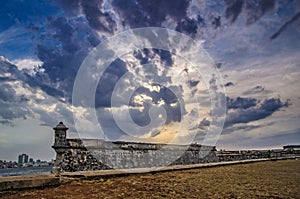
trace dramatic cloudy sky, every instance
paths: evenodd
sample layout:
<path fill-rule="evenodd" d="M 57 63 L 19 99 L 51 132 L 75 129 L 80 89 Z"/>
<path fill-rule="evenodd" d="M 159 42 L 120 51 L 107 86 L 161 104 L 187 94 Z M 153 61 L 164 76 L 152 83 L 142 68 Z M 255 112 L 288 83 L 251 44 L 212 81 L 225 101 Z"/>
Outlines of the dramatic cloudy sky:
<path fill-rule="evenodd" d="M 216 145 L 218 149 L 239 149 L 280 148 L 286 144 L 300 144 L 300 138 L 300 23 L 300 4 L 298 0 L 169 0 L 69 0 L 14 0 L 8 1 L 0 0 L 0 159 L 16 160 L 18 154 L 24 152 L 35 158 L 51 160 L 54 156 L 54 152 L 51 148 L 53 141 L 53 127 L 61 120 L 70 128 L 68 136 L 78 137 L 73 118 L 73 112 L 82 119 L 81 124 L 89 137 L 94 131 L 90 122 L 91 113 L 96 110 L 97 118 L 105 134 L 105 139 L 114 140 L 127 140 L 128 112 L 136 126 L 130 128 L 131 136 L 157 142 L 168 141 L 178 135 L 181 139 L 191 132 L 195 133 L 195 142 L 201 142 L 212 121 L 210 106 L 209 89 L 218 89 L 213 76 L 207 85 L 187 63 L 183 58 L 171 52 L 157 49 L 139 49 L 115 60 L 107 69 L 101 78 L 95 92 L 95 107 L 89 107 L 72 103 L 73 86 L 78 71 L 83 61 L 91 50 L 109 38 L 132 28 L 151 27 L 161 27 L 179 31 L 194 39 L 195 43 L 204 48 L 215 62 L 215 66 L 222 76 L 226 93 L 227 110 L 223 131 Z M 125 91 L 132 92 L 127 104 L 122 104 Z M 198 107 L 194 107 L 193 96 L 196 96 Z M 181 122 L 186 129 L 180 129 Z M 119 122 L 114 121 L 116 114 Z"/>

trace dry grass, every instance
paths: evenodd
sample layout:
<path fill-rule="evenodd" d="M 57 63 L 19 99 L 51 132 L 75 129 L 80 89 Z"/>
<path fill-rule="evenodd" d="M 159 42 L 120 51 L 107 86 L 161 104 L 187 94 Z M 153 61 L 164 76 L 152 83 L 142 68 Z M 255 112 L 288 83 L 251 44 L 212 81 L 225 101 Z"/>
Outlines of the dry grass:
<path fill-rule="evenodd" d="M 239 165 L 235 165 L 219 167 L 170 172 L 151 174 L 133 175 L 125 177 L 121 177 L 88 181 L 84 180 L 73 181 L 55 188 L 47 188 L 40 190 L 27 190 L 16 192 L 7 192 L 2 198 L 300 198 L 300 160 L 285 160 L 283 161 L 272 161 Z"/>

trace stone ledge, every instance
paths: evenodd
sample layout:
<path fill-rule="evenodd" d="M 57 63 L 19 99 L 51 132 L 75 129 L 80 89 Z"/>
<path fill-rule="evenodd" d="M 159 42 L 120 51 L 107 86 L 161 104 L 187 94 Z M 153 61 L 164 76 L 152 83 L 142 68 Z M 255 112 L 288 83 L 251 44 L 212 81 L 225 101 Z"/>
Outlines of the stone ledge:
<path fill-rule="evenodd" d="M 27 175 L 23 176 L 16 176 L 0 177 L 0 191 L 14 190 L 17 189 L 34 188 L 50 186 L 56 186 L 60 185 L 60 178 L 53 175 Z"/>

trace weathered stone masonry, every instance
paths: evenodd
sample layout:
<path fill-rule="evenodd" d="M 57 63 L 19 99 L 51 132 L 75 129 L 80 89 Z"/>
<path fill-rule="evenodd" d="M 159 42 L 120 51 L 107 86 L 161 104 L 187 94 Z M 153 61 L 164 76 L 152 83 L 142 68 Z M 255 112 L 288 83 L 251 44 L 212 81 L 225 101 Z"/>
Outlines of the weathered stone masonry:
<path fill-rule="evenodd" d="M 216 148 L 213 146 L 203 146 L 196 144 L 188 145 L 168 145 L 164 144 L 142 143 L 117 141 L 113 142 L 95 139 L 67 139 L 66 134 L 68 128 L 61 122 L 54 128 L 55 132 L 55 141 L 53 147 L 56 152 L 56 158 L 53 169 L 54 173 L 79 171 L 111 169 L 142 168 L 157 167 L 171 165 L 177 165 L 194 164 L 208 162 L 214 162 L 218 161 L 216 154 Z"/>

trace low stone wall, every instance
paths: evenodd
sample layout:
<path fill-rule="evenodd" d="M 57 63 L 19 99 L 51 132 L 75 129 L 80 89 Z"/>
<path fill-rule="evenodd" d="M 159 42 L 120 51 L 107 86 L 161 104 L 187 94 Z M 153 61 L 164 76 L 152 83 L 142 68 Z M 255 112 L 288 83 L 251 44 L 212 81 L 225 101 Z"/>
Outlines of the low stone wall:
<path fill-rule="evenodd" d="M 259 159 L 267 158 L 290 157 L 298 156 L 300 155 L 300 151 L 289 150 L 283 149 L 275 149 L 273 150 L 250 150 L 230 151 L 224 151 L 226 150 L 217 151 L 217 156 L 220 162 L 221 161 L 236 161 L 240 160 Z"/>
<path fill-rule="evenodd" d="M 1 177 L 0 180 L 0 192 L 2 191 L 19 189 L 32 188 L 42 187 L 51 186 L 56 186 L 60 185 L 60 178 L 56 177 L 52 175 L 27 175 L 25 176 L 13 176 Z M 0 193 L 0 197 L 1 199 L 1 195 Z"/>
<path fill-rule="evenodd" d="M 141 168 L 158 167 L 170 165 L 179 165 L 194 164 L 212 162 L 217 162 L 218 160 L 215 147 L 209 146 L 204 146 L 193 144 L 189 146 L 185 145 L 171 145 L 147 143 L 121 142 L 107 142 L 103 140 L 89 139 L 66 139 L 66 146 L 64 146 L 64 151 L 61 155 L 60 162 L 56 162 L 56 166 L 60 168 L 60 172 L 65 172 L 84 171 L 91 170 L 118 169 Z"/>

